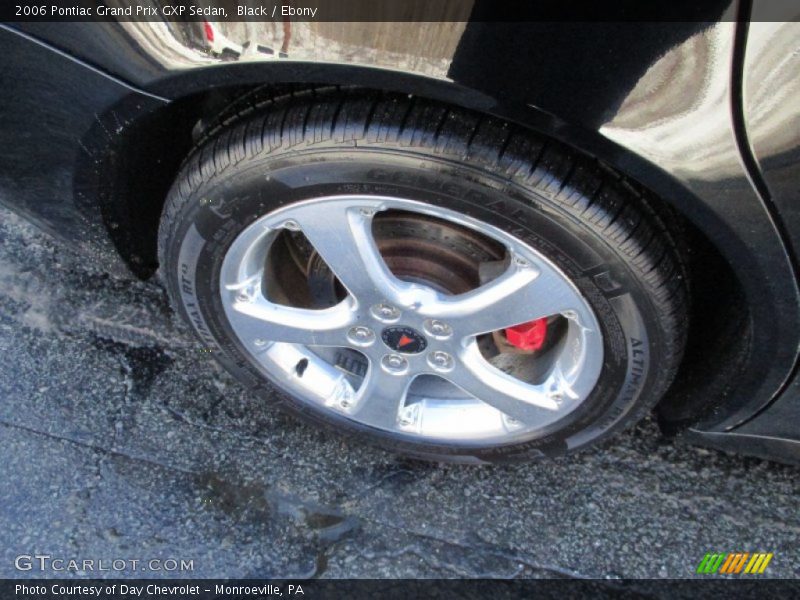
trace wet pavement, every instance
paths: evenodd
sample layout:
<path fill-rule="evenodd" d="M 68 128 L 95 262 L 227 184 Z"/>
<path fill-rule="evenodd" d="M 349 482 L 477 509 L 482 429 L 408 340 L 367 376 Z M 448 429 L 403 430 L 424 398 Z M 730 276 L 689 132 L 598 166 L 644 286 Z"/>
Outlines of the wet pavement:
<path fill-rule="evenodd" d="M 798 468 L 681 445 L 662 438 L 650 421 L 617 438 L 615 445 L 552 462 L 500 467 L 443 466 L 414 462 L 313 429 L 248 396 L 176 322 L 157 285 L 112 279 L 10 212 L 0 211 L 0 577 L 63 576 L 324 577 L 690 577 L 706 552 L 758 551 L 775 553 L 766 574 L 773 577 L 800 577 L 798 491 Z M 43 553 L 55 558 L 129 561 L 121 571 L 91 572 L 18 571 L 15 557 Z M 165 559 L 192 561 L 192 570 L 166 572 Z M 141 571 L 152 558 L 161 560 L 161 571 Z"/>

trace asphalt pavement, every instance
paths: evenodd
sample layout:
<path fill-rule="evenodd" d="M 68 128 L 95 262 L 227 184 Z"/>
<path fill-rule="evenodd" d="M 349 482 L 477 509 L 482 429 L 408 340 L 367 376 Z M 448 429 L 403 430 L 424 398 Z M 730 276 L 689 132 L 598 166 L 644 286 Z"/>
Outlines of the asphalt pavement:
<path fill-rule="evenodd" d="M 798 468 L 676 443 L 663 438 L 653 424 L 646 421 L 608 446 L 555 461 L 505 467 L 462 467 L 414 462 L 310 428 L 251 397 L 209 357 L 177 321 L 157 284 L 115 280 L 9 211 L 0 209 L 0 577 L 102 576 L 235 578 L 306 577 L 692 577 L 705 552 L 774 552 L 765 577 L 800 577 Z M 53 571 L 52 559 L 77 560 L 78 569 Z M 100 560 L 121 561 L 108 571 L 96 571 Z M 94 560 L 93 569 L 82 569 L 84 560 Z"/>

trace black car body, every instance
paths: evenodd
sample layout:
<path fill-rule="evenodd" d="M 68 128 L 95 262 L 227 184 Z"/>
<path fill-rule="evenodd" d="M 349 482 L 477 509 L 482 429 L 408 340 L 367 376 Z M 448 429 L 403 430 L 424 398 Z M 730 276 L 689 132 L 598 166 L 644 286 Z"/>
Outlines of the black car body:
<path fill-rule="evenodd" d="M 241 45 L 263 48 L 255 58 L 211 54 L 202 40 L 202 22 L 21 20 L 0 26 L 0 140 L 0 200 L 119 276 L 149 278 L 157 271 L 156 237 L 160 212 L 169 187 L 198 134 L 231 111 L 245 111 L 264 87 L 348 86 L 413 94 L 498 117 L 560 140 L 638 181 L 681 215 L 689 244 L 692 285 L 692 310 L 688 348 L 677 379 L 657 410 L 662 427 L 695 443 L 786 461 L 800 461 L 800 302 L 797 254 L 800 236 L 800 23 L 758 21 L 749 4 L 722 3 L 689 22 L 500 22 L 492 18 L 491 7 L 479 2 L 440 22 L 320 22 L 215 24 Z"/>

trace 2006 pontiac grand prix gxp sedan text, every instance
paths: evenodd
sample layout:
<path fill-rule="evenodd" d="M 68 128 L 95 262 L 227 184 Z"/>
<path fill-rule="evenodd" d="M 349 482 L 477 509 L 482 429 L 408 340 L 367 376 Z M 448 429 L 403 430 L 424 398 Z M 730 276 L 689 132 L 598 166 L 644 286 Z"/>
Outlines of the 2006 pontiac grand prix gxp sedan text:
<path fill-rule="evenodd" d="M 662 429 L 696 443 L 788 461 L 800 459 L 800 384 L 797 377 L 800 306 L 796 250 L 800 240 L 800 77 L 797 22 L 750 22 L 749 4 L 712 3 L 695 22 L 612 23 L 504 22 L 492 18 L 493 2 L 452 3 L 466 13 L 438 23 L 435 16 L 412 22 L 218 22 L 204 21 L 12 22 L 0 27 L 0 154 L 0 199 L 119 276 L 160 279 L 167 288 L 174 308 L 193 328 L 203 346 L 253 394 L 321 427 L 413 457 L 460 462 L 504 462 L 565 454 L 606 439 L 654 411 Z"/>

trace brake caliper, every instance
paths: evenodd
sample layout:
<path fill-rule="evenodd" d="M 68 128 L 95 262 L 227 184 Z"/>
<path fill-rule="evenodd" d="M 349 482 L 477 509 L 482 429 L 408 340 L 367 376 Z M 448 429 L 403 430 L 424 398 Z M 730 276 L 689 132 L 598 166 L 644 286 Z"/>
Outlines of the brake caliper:
<path fill-rule="evenodd" d="M 536 351 L 542 348 L 546 338 L 547 328 L 547 318 L 545 317 L 524 323 L 505 329 L 505 335 L 508 343 L 517 348 L 527 351 Z"/>

